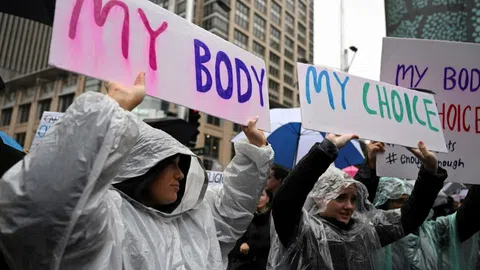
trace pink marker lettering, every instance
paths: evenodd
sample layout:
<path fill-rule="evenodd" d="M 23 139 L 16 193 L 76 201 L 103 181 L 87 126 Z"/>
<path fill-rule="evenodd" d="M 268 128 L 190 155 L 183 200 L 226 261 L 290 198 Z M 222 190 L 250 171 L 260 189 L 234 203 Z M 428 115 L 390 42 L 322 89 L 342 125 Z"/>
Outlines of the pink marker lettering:
<path fill-rule="evenodd" d="M 149 22 L 144 12 L 140 7 L 138 10 L 138 12 L 150 36 L 149 55 L 149 63 L 152 70 L 157 70 L 156 46 L 156 38 L 167 29 L 168 25 L 168 23 L 164 21 L 157 30 L 154 31 L 151 27 Z"/>
<path fill-rule="evenodd" d="M 128 59 L 129 49 L 129 10 L 127 5 L 121 1 L 117 0 L 110 0 L 102 9 L 102 0 L 93 0 L 94 4 L 94 14 L 95 22 L 98 26 L 103 27 L 105 23 L 109 13 L 112 8 L 116 6 L 123 8 L 124 12 L 124 18 L 122 30 L 121 44 L 122 48 L 122 53 L 125 59 Z M 84 1 L 85 0 L 77 0 L 73 9 L 70 24 L 69 33 L 69 37 L 74 40 L 76 36 L 77 27 L 79 18 Z"/>

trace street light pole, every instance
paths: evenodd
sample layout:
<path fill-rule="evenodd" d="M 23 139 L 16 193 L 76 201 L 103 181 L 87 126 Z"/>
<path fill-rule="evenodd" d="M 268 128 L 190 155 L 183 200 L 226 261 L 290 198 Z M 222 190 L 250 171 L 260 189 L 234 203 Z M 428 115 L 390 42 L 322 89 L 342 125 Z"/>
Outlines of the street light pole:
<path fill-rule="evenodd" d="M 345 26 L 344 5 L 344 0 L 340 0 L 340 54 L 341 60 L 340 64 L 341 70 L 345 72 L 347 68 L 348 62 L 348 51 L 345 46 L 345 33 L 346 35 Z"/>

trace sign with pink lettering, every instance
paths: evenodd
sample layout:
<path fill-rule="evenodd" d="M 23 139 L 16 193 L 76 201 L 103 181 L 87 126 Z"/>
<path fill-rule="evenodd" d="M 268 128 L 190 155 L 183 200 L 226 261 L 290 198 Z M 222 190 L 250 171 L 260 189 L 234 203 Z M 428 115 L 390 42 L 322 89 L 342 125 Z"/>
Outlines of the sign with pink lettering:
<path fill-rule="evenodd" d="M 448 181 L 479 184 L 478 169 L 478 154 L 480 150 L 480 48 L 480 44 L 413 39 L 385 38 L 383 42 L 381 70 L 381 80 L 386 82 L 405 87 L 414 88 L 418 91 L 430 91 L 434 93 L 440 119 L 440 128 L 444 130 L 447 154 L 438 153 L 439 165 L 447 169 L 449 176 Z M 410 179 L 416 179 L 421 162 L 402 146 L 388 145 L 386 153 L 377 157 L 377 174 L 381 176 L 393 176 Z M 400 129 L 398 133 L 404 133 Z"/>
<path fill-rule="evenodd" d="M 245 126 L 249 119 L 259 116 L 258 127 L 266 131 L 270 131 L 269 102 L 265 62 L 252 54 L 197 26 L 149 1 L 121 0 L 104 1 L 100 0 L 63 0 L 56 3 L 52 42 L 50 52 L 49 64 L 67 70 L 104 80 L 120 82 L 129 86 L 133 83 L 138 72 L 146 72 L 146 86 L 148 95 L 204 112 Z"/>

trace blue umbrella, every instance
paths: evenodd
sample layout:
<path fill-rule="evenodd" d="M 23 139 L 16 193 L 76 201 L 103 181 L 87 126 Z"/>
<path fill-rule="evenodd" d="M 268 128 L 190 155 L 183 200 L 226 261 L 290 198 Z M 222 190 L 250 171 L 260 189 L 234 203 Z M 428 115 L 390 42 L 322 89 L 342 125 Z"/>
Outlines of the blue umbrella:
<path fill-rule="evenodd" d="M 18 143 L 12 138 L 3 132 L 0 131 L 0 138 L 2 139 L 3 143 L 11 147 L 23 152 L 23 150 L 22 146 Z"/>
<path fill-rule="evenodd" d="M 272 146 L 275 152 L 274 163 L 291 169 L 303 156 L 307 154 L 312 145 L 317 142 L 321 142 L 324 138 L 326 134 L 322 132 L 313 131 L 302 128 L 301 121 L 301 115 L 299 107 L 292 109 L 274 109 L 270 110 L 271 129 L 272 133 L 265 133 L 267 140 Z M 339 151 L 339 155 L 335 162 L 335 166 L 342 169 L 352 165 L 357 165 L 364 162 L 364 157 L 358 141 L 352 141 Z M 242 132 L 232 139 L 232 142 L 245 138 L 245 134 Z"/>

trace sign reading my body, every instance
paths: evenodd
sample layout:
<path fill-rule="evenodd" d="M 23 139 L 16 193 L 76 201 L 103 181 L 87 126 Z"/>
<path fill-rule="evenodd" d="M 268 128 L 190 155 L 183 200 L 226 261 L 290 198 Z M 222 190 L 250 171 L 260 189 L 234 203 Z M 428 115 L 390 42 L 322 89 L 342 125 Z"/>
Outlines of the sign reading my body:
<path fill-rule="evenodd" d="M 236 81 L 237 99 L 239 103 L 244 103 L 250 100 L 252 94 L 253 78 L 256 80 L 260 94 L 260 105 L 264 107 L 263 92 L 263 84 L 265 77 L 265 68 L 257 69 L 252 65 L 249 69 L 241 59 L 236 58 L 232 61 L 228 55 L 222 51 L 218 51 L 215 56 L 215 66 L 213 71 L 209 70 L 205 64 L 211 60 L 212 54 L 206 43 L 198 39 L 193 39 L 192 46 L 192 50 L 195 59 L 196 89 L 198 92 L 207 93 L 212 87 L 212 81 L 215 79 L 216 91 L 222 99 L 228 100 L 233 96 L 234 80 L 234 70 Z M 103 7 L 102 0 L 86 0 L 94 2 L 93 11 L 95 24 L 103 28 L 112 8 L 116 7 L 122 9 L 124 16 L 120 40 L 123 58 L 128 59 L 129 55 L 130 29 L 130 10 L 127 4 L 119 0 L 114 0 L 108 1 Z M 137 8 L 138 18 L 142 21 L 145 28 L 149 35 L 149 65 L 152 70 L 157 70 L 157 48 L 156 44 L 158 37 L 168 29 L 168 22 L 164 20 L 157 29 L 153 29 L 143 8 Z M 69 38 L 73 40 L 76 38 L 79 19 L 82 9 L 85 0 L 77 0 L 72 11 L 69 28 Z M 227 86 L 222 86 L 221 71 L 223 65 L 227 75 Z M 242 75 L 246 78 L 247 85 L 242 87 L 241 82 Z M 206 81 L 202 81 L 202 73 L 205 75 Z M 242 93 L 242 89 L 246 89 L 245 93 Z M 235 63 L 235 68 L 231 63 Z"/>
<path fill-rule="evenodd" d="M 441 103 L 438 107 L 439 114 L 443 129 L 458 132 L 470 132 L 480 134 L 480 106 L 475 106 L 446 103 Z M 480 70 L 475 68 L 471 69 L 463 68 L 456 68 L 448 66 L 443 68 L 443 91 L 477 92 L 480 88 Z M 410 65 L 398 64 L 396 72 L 396 77 L 395 81 L 397 85 L 403 81 L 407 80 L 408 87 L 418 87 L 423 78 L 427 75 L 429 67 L 420 67 L 417 65 Z M 474 123 L 469 122 L 468 119 L 470 114 L 473 114 Z"/>
<path fill-rule="evenodd" d="M 365 82 L 363 86 L 363 107 L 368 114 L 373 115 L 378 115 L 382 118 L 394 119 L 398 124 L 407 120 L 411 125 L 415 122 L 423 126 L 428 126 L 429 129 L 435 132 L 439 132 L 439 129 L 432 124 L 431 120 L 431 116 L 436 116 L 436 113 L 430 110 L 429 107 L 434 105 L 434 101 L 428 98 L 420 98 L 415 94 L 412 99 L 404 92 L 403 98 L 396 89 L 388 89 L 384 84 L 376 84 L 376 91 L 378 99 L 378 103 L 374 104 L 368 104 L 368 98 L 370 87 L 370 82 Z M 308 103 L 311 104 L 311 85 L 310 81 L 312 77 L 315 91 L 320 94 L 322 90 L 323 81 L 325 81 L 329 103 L 332 110 L 335 110 L 335 97 L 332 88 L 332 82 L 330 73 L 326 70 L 323 70 L 317 74 L 316 68 L 311 66 L 307 69 L 306 78 L 306 98 Z M 346 99 L 347 91 L 347 85 L 349 81 L 349 75 L 342 80 L 337 72 L 332 72 L 336 84 L 340 87 L 341 91 L 340 97 L 343 110 L 347 109 Z M 419 110 L 425 110 L 426 119 L 422 119 L 419 115 Z"/>

